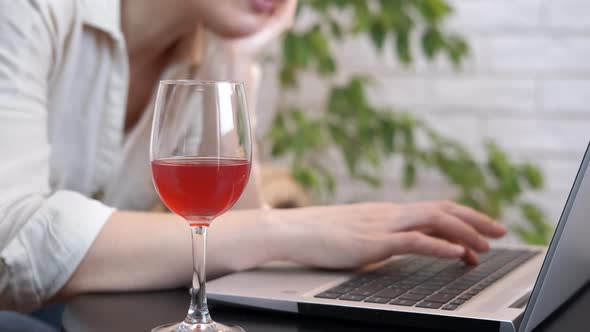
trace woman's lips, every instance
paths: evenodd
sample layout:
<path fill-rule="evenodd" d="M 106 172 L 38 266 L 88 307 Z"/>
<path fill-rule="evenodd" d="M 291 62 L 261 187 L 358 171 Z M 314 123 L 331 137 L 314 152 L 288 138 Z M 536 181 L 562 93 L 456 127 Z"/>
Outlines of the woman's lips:
<path fill-rule="evenodd" d="M 250 0 L 252 6 L 254 10 L 261 12 L 270 12 L 274 10 L 283 0 Z"/>

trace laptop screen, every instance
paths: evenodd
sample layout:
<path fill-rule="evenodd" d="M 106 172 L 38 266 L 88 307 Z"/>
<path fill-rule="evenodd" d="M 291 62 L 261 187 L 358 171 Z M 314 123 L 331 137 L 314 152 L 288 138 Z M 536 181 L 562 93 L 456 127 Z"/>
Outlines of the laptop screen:
<path fill-rule="evenodd" d="M 590 226 L 589 222 L 590 212 L 590 170 L 587 165 L 590 163 L 589 146 L 586 151 L 547 252 L 546 256 L 532 292 L 520 326 L 518 332 L 529 332 L 541 322 L 585 284 L 590 278 Z"/>

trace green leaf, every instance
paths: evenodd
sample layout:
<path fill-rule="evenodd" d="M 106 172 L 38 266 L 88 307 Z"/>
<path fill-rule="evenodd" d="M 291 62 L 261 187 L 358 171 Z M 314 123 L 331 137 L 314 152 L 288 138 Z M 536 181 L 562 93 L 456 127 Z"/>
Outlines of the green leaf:
<path fill-rule="evenodd" d="M 412 61 L 412 57 L 410 48 L 410 44 L 408 31 L 401 30 L 396 32 L 396 37 L 395 41 L 396 49 L 396 53 L 399 60 L 404 64 L 408 64 Z"/>
<path fill-rule="evenodd" d="M 542 189 L 544 185 L 543 177 L 542 173 L 539 168 L 529 163 L 525 163 L 521 168 L 521 173 L 525 178 L 531 188 L 536 189 Z"/>
<path fill-rule="evenodd" d="M 371 14 L 368 5 L 367 1 L 353 1 L 354 10 L 355 16 L 355 20 L 353 30 L 353 32 L 359 32 L 368 30 L 370 26 L 371 18 Z"/>
<path fill-rule="evenodd" d="M 548 226 L 545 221 L 545 217 L 541 210 L 535 205 L 530 203 L 522 203 L 520 207 L 521 208 L 521 212 L 523 216 L 526 220 L 530 221 L 533 227 L 538 230 L 545 230 Z"/>
<path fill-rule="evenodd" d="M 272 145 L 271 150 L 271 155 L 274 157 L 279 157 L 285 155 L 288 150 L 288 146 L 284 143 L 286 142 L 280 141 L 282 142 L 276 142 Z"/>
<path fill-rule="evenodd" d="M 345 130 L 339 126 L 335 124 L 329 123 L 328 125 L 328 129 L 332 139 L 335 143 L 339 145 L 343 148 L 345 148 L 349 142 L 349 138 Z"/>
<path fill-rule="evenodd" d="M 520 225 L 516 225 L 511 228 L 513 232 L 514 232 L 526 243 L 530 245 L 547 245 L 547 235 L 542 232 L 535 230 L 530 230 Z"/>
<path fill-rule="evenodd" d="M 486 213 L 488 215 L 493 218 L 499 218 L 502 214 L 503 206 L 501 197 L 494 193 L 490 193 L 492 194 L 487 195 L 487 199 L 485 203 L 485 206 L 482 207 L 482 212 Z"/>
<path fill-rule="evenodd" d="M 381 162 L 381 158 L 376 150 L 373 146 L 368 146 L 364 149 L 363 149 L 367 160 L 374 168 L 378 168 Z"/>
<path fill-rule="evenodd" d="M 373 43 L 373 44 L 377 50 L 381 51 L 383 49 L 386 33 L 386 32 L 380 21 L 375 21 L 371 24 L 370 31 L 370 36 Z"/>
<path fill-rule="evenodd" d="M 299 183 L 306 188 L 310 188 L 316 190 L 320 189 L 320 183 L 318 175 L 316 172 L 309 168 L 299 166 L 295 166 L 292 170 L 292 177 Z"/>
<path fill-rule="evenodd" d="M 349 100 L 352 104 L 351 106 L 355 107 L 357 111 L 360 110 L 365 109 L 367 104 L 364 89 L 364 83 L 362 79 L 358 78 L 353 78 L 350 82 L 347 88 L 347 92 Z"/>
<path fill-rule="evenodd" d="M 421 13 L 428 22 L 433 23 L 437 23 L 445 17 L 449 15 L 452 11 L 451 7 L 443 0 L 422 0 L 415 2 L 419 9 Z"/>
<path fill-rule="evenodd" d="M 399 124 L 399 128 L 403 138 L 403 147 L 402 151 L 406 157 L 412 157 L 416 154 L 417 148 L 414 135 L 415 131 L 414 130 L 416 124 L 414 118 L 410 114 L 404 113 L 400 118 Z"/>
<path fill-rule="evenodd" d="M 416 182 L 416 166 L 410 161 L 406 160 L 406 163 L 404 164 L 403 177 L 403 184 L 405 188 L 410 188 L 414 186 Z"/>
<path fill-rule="evenodd" d="M 341 27 L 337 22 L 333 21 L 331 21 L 330 24 L 330 30 L 333 36 L 337 39 L 341 39 L 343 36 L 342 28 Z"/>
<path fill-rule="evenodd" d="M 297 42 L 297 36 L 292 32 L 287 32 L 284 39 L 283 40 L 283 56 L 286 63 L 291 64 L 296 64 L 297 62 L 296 57 L 298 40 Z"/>
<path fill-rule="evenodd" d="M 324 172 L 323 174 L 324 178 L 324 182 L 329 194 L 334 194 L 336 189 L 336 180 L 334 176 L 330 173 L 328 172 Z"/>
<path fill-rule="evenodd" d="M 309 47 L 316 55 L 321 56 L 328 56 L 328 42 L 326 38 L 318 25 L 315 25 L 310 31 L 305 34 L 305 40 L 307 41 L 306 45 L 309 45 Z"/>
<path fill-rule="evenodd" d="M 330 93 L 328 100 L 328 112 L 339 116 L 334 119 L 338 120 L 342 119 L 341 115 L 343 115 L 349 112 L 351 105 L 349 104 L 347 92 L 340 88 L 333 88 Z"/>
<path fill-rule="evenodd" d="M 488 152 L 488 167 L 489 169 L 495 177 L 501 180 L 510 176 L 511 171 L 511 167 L 506 154 L 502 151 L 494 144 L 488 144 L 487 148 Z"/>
<path fill-rule="evenodd" d="M 350 153 L 350 151 L 343 151 L 345 150 L 341 151 L 346 163 L 348 171 L 351 176 L 355 176 L 357 172 L 358 156 L 358 154 L 354 153 Z"/>
<path fill-rule="evenodd" d="M 295 73 L 291 68 L 287 67 L 283 67 L 280 72 L 280 81 L 282 86 L 285 87 L 294 87 L 296 86 L 296 82 Z"/>
<path fill-rule="evenodd" d="M 318 66 L 319 73 L 325 76 L 332 74 L 336 71 L 336 65 L 334 61 L 331 57 L 323 57 L 319 59 Z"/>
<path fill-rule="evenodd" d="M 395 122 L 390 119 L 383 119 L 381 122 L 381 128 L 382 134 L 381 134 L 383 142 L 384 149 L 387 154 L 391 154 L 395 152 L 395 140 L 396 126 Z"/>
<path fill-rule="evenodd" d="M 458 200 L 457 198 L 457 202 L 461 204 L 472 208 L 476 210 L 481 211 L 483 210 L 482 204 L 474 197 L 468 193 L 464 193 Z"/>
<path fill-rule="evenodd" d="M 374 187 L 379 187 L 382 183 L 381 179 L 375 176 L 374 176 L 367 174 L 356 174 L 355 177 L 360 180 L 368 184 L 369 186 Z"/>
<path fill-rule="evenodd" d="M 436 54 L 441 50 L 444 45 L 439 30 L 432 27 L 427 29 L 424 33 L 422 37 L 422 47 L 425 54 L 429 59 L 433 59 Z"/>
<path fill-rule="evenodd" d="M 452 36 L 447 39 L 446 45 L 446 50 L 447 48 L 449 58 L 455 66 L 459 66 L 462 60 L 469 52 L 469 48 L 467 44 L 463 39 L 456 36 Z"/>
<path fill-rule="evenodd" d="M 512 173 L 510 176 L 505 178 L 501 180 L 499 190 L 503 195 L 505 200 L 511 203 L 515 202 L 517 196 L 522 193 L 522 188 L 519 183 L 517 178 Z"/>

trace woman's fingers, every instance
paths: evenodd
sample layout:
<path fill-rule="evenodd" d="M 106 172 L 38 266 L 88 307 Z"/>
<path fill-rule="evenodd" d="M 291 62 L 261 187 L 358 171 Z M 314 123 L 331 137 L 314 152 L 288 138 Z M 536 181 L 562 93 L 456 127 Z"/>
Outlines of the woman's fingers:
<path fill-rule="evenodd" d="M 458 218 L 439 209 L 432 208 L 430 209 L 410 209 L 411 217 L 406 218 L 405 226 L 400 230 L 419 230 L 430 235 L 435 235 L 455 243 L 462 243 L 476 251 L 485 251 L 489 250 L 489 244 L 471 225 Z"/>
<path fill-rule="evenodd" d="M 412 231 L 408 232 L 401 232 L 392 234 L 390 238 L 386 240 L 386 247 L 388 252 L 382 257 L 386 257 L 390 255 L 411 254 L 430 256 L 445 258 L 459 258 L 469 265 L 477 265 L 479 262 L 479 257 L 475 251 L 465 246 L 447 241 L 443 239 L 432 237 L 418 231 Z"/>
<path fill-rule="evenodd" d="M 473 209 L 450 201 L 444 201 L 436 203 L 442 210 L 457 217 L 471 225 L 474 228 L 480 233 L 492 237 L 497 238 L 505 235 L 507 231 L 504 226 L 496 222 L 488 216 Z"/>
<path fill-rule="evenodd" d="M 462 259 L 466 264 L 471 265 L 477 265 L 479 262 L 479 258 L 477 254 L 472 250 L 468 248 L 466 248 L 465 254 L 462 258 Z"/>
<path fill-rule="evenodd" d="M 388 255 L 405 254 L 414 254 L 450 258 L 460 258 L 466 256 L 466 250 L 463 246 L 449 242 L 445 240 L 429 236 L 419 231 L 412 231 L 408 232 L 400 232 L 392 234 L 384 240 L 386 248 L 389 252 Z"/>
<path fill-rule="evenodd" d="M 452 215 L 438 211 L 430 214 L 430 217 L 427 225 L 434 235 L 441 237 L 452 242 L 465 244 L 467 247 L 479 252 L 490 250 L 489 242 L 481 236 L 474 228 L 460 219 Z"/>

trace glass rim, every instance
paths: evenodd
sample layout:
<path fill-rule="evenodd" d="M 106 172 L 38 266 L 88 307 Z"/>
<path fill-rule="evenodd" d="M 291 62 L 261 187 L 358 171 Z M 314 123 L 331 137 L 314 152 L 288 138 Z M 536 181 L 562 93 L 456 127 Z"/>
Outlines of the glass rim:
<path fill-rule="evenodd" d="M 181 79 L 168 79 L 164 80 L 160 80 L 159 84 L 164 85 L 187 85 L 191 86 L 192 85 L 196 86 L 203 85 L 214 85 L 223 83 L 227 83 L 237 85 L 244 85 L 244 81 L 230 80 L 201 80 Z"/>

